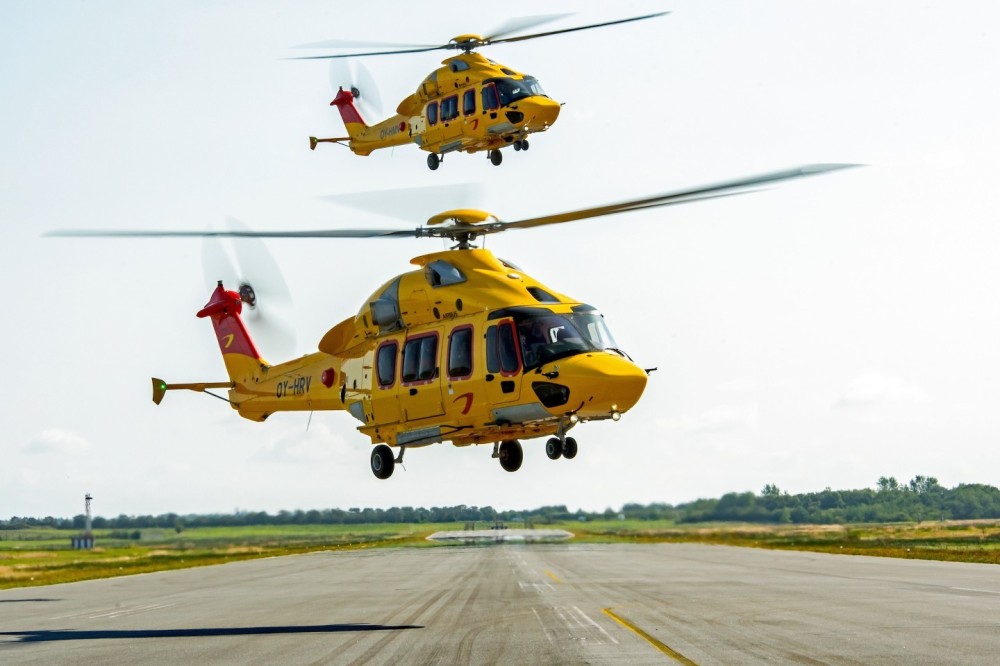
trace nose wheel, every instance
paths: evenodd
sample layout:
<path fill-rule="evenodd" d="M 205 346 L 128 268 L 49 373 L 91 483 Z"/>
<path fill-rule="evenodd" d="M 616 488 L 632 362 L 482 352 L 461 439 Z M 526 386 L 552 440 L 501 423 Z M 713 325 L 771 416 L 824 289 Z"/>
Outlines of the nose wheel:
<path fill-rule="evenodd" d="M 515 151 L 527 151 L 530 147 L 529 143 L 527 139 L 523 139 L 519 140 L 515 140 L 512 145 Z"/>
<path fill-rule="evenodd" d="M 578 447 L 576 440 L 571 437 L 566 437 L 563 441 L 554 437 L 546 441 L 546 455 L 552 460 L 556 460 L 562 457 L 569 459 L 573 459 L 577 455 Z"/>

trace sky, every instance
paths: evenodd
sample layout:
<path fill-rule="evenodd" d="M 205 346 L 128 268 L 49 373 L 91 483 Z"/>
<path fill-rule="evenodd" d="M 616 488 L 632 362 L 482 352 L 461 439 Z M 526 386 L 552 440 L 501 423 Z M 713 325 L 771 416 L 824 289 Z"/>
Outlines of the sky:
<path fill-rule="evenodd" d="M 412 3 L 250 2 L 0 1 L 0 269 L 6 294 L 0 344 L 6 356 L 0 390 L 0 517 L 78 515 L 89 492 L 98 516 L 365 507 L 473 505 L 515 510 L 550 504 L 600 511 L 630 502 L 681 502 L 774 484 L 790 493 L 874 486 L 880 476 L 934 475 L 944 485 L 1000 482 L 1000 223 L 1000 163 L 1000 9 L 994 3 L 743 1 L 597 2 L 549 3 L 546 11 L 575 13 L 545 27 L 565 27 L 664 10 L 666 18 L 487 48 L 488 57 L 537 77 L 548 94 L 565 105 L 557 124 L 495 168 L 481 155 L 449 155 L 436 173 L 426 169 L 424 153 L 410 145 L 360 158 L 334 145 L 308 151 L 308 136 L 342 136 L 325 62 L 292 60 L 298 45 L 330 39 L 439 43 L 469 31 L 486 34 L 509 18 L 538 14 L 536 2 L 432 12 Z M 584 424 L 573 431 L 581 450 L 575 461 L 546 459 L 543 440 L 527 440 L 521 471 L 504 473 L 485 446 L 459 449 L 445 443 L 412 451 L 388 482 L 369 472 L 370 443 L 347 413 L 280 414 L 259 425 L 208 396 L 176 391 L 157 407 L 150 401 L 150 376 L 178 382 L 226 378 L 210 325 L 194 316 L 211 292 L 197 240 L 66 239 L 42 237 L 56 228 L 220 229 L 231 216 L 258 230 L 417 225 L 435 212 L 455 208 L 460 196 L 442 191 L 399 203 L 404 221 L 331 203 L 331 195 L 473 183 L 480 207 L 508 220 L 546 214 L 804 164 L 830 162 L 867 165 L 743 196 L 493 236 L 486 246 L 552 288 L 599 307 L 619 343 L 642 367 L 657 367 L 639 404 L 618 422 Z M 440 240 L 267 241 L 294 298 L 295 355 L 312 352 L 327 329 L 355 312 L 380 283 L 410 269 L 409 258 L 441 249 Z M 436 53 L 368 59 L 386 115 L 448 54 Z M 261 342 L 267 360 L 286 360 Z"/>

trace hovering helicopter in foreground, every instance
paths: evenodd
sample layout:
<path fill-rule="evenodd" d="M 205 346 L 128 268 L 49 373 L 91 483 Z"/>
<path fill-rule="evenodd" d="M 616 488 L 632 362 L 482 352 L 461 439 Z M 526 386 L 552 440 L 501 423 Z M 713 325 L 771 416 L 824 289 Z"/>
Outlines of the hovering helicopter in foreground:
<path fill-rule="evenodd" d="M 459 151 L 470 153 L 485 151 L 494 166 L 502 163 L 501 149 L 511 145 L 516 151 L 529 150 L 528 135 L 548 130 L 558 117 L 562 105 L 547 96 L 535 78 L 488 59 L 474 50 L 488 45 L 518 41 L 654 18 L 668 13 L 662 12 L 595 24 L 520 36 L 506 35 L 558 18 L 562 15 L 522 19 L 489 36 L 470 34 L 458 35 L 444 45 L 417 46 L 370 52 L 305 57 L 300 59 L 336 59 L 457 49 L 462 53 L 443 60 L 442 66 L 427 76 L 415 92 L 398 104 L 396 116 L 368 126 L 353 102 L 374 94 L 372 78 L 357 64 L 346 89 L 340 88 L 331 104 L 339 110 L 349 136 L 333 138 L 310 137 L 310 148 L 314 150 L 318 143 L 336 143 L 348 146 L 355 154 L 365 156 L 378 149 L 413 143 L 429 153 L 426 164 L 435 171 L 447 153 Z M 306 46 L 358 46 L 357 42 L 335 41 Z"/>
<path fill-rule="evenodd" d="M 452 249 L 415 257 L 411 262 L 419 268 L 388 280 L 366 299 L 359 311 L 331 328 L 318 343 L 318 352 L 271 366 L 263 359 L 240 316 L 244 305 L 255 306 L 256 293 L 248 283 L 229 291 L 221 280 L 197 316 L 211 319 L 230 380 L 172 384 L 153 377 L 153 399 L 158 405 L 169 390 L 229 389 L 227 402 L 245 418 L 258 422 L 282 411 L 345 410 L 362 424 L 357 428 L 372 440 L 371 469 L 377 478 L 387 479 L 407 449 L 448 441 L 457 446 L 490 444 L 504 471 L 515 472 L 522 464 L 523 450 L 519 440 L 545 437 L 548 458 L 575 458 L 579 445 L 568 433 L 583 421 L 617 420 L 639 401 L 649 373 L 618 348 L 598 309 L 544 285 L 511 264 L 471 244 L 479 236 L 744 193 L 757 186 L 845 168 L 854 165 L 821 164 L 553 215 L 506 222 L 482 211 L 465 209 L 443 212 L 429 219 L 426 226 L 398 230 L 350 229 L 310 231 L 54 231 L 53 236 L 319 238 L 445 238 L 457 243 Z"/>

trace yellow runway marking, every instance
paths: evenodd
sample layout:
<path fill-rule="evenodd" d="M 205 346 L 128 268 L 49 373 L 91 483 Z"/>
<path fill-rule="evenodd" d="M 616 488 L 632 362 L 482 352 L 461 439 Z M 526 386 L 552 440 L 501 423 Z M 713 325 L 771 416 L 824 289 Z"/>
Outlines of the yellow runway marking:
<path fill-rule="evenodd" d="M 627 619 L 614 613 L 610 608 L 605 608 L 603 612 L 619 623 L 635 633 L 662 652 L 678 662 L 687 666 L 697 666 L 696 663 L 669 647 L 637 626 Z"/>
<path fill-rule="evenodd" d="M 562 582 L 555 574 L 550 571 L 544 569 L 544 573 L 556 583 L 562 583 Z"/>

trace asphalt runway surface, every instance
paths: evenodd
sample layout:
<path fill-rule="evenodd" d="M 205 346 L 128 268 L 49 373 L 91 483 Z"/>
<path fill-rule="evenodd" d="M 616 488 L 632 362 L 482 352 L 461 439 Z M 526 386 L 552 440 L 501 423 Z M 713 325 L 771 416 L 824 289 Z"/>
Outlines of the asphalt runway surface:
<path fill-rule="evenodd" d="M 1000 566 L 833 555 L 684 544 L 596 545 L 572 544 L 463 546 L 319 553 L 77 583 L 0 591 L 0 663 L 156 664 L 177 663 L 290 664 L 331 663 L 440 664 L 629 663 L 741 664 L 746 663 L 863 664 L 994 664 L 1000 660 Z"/>

